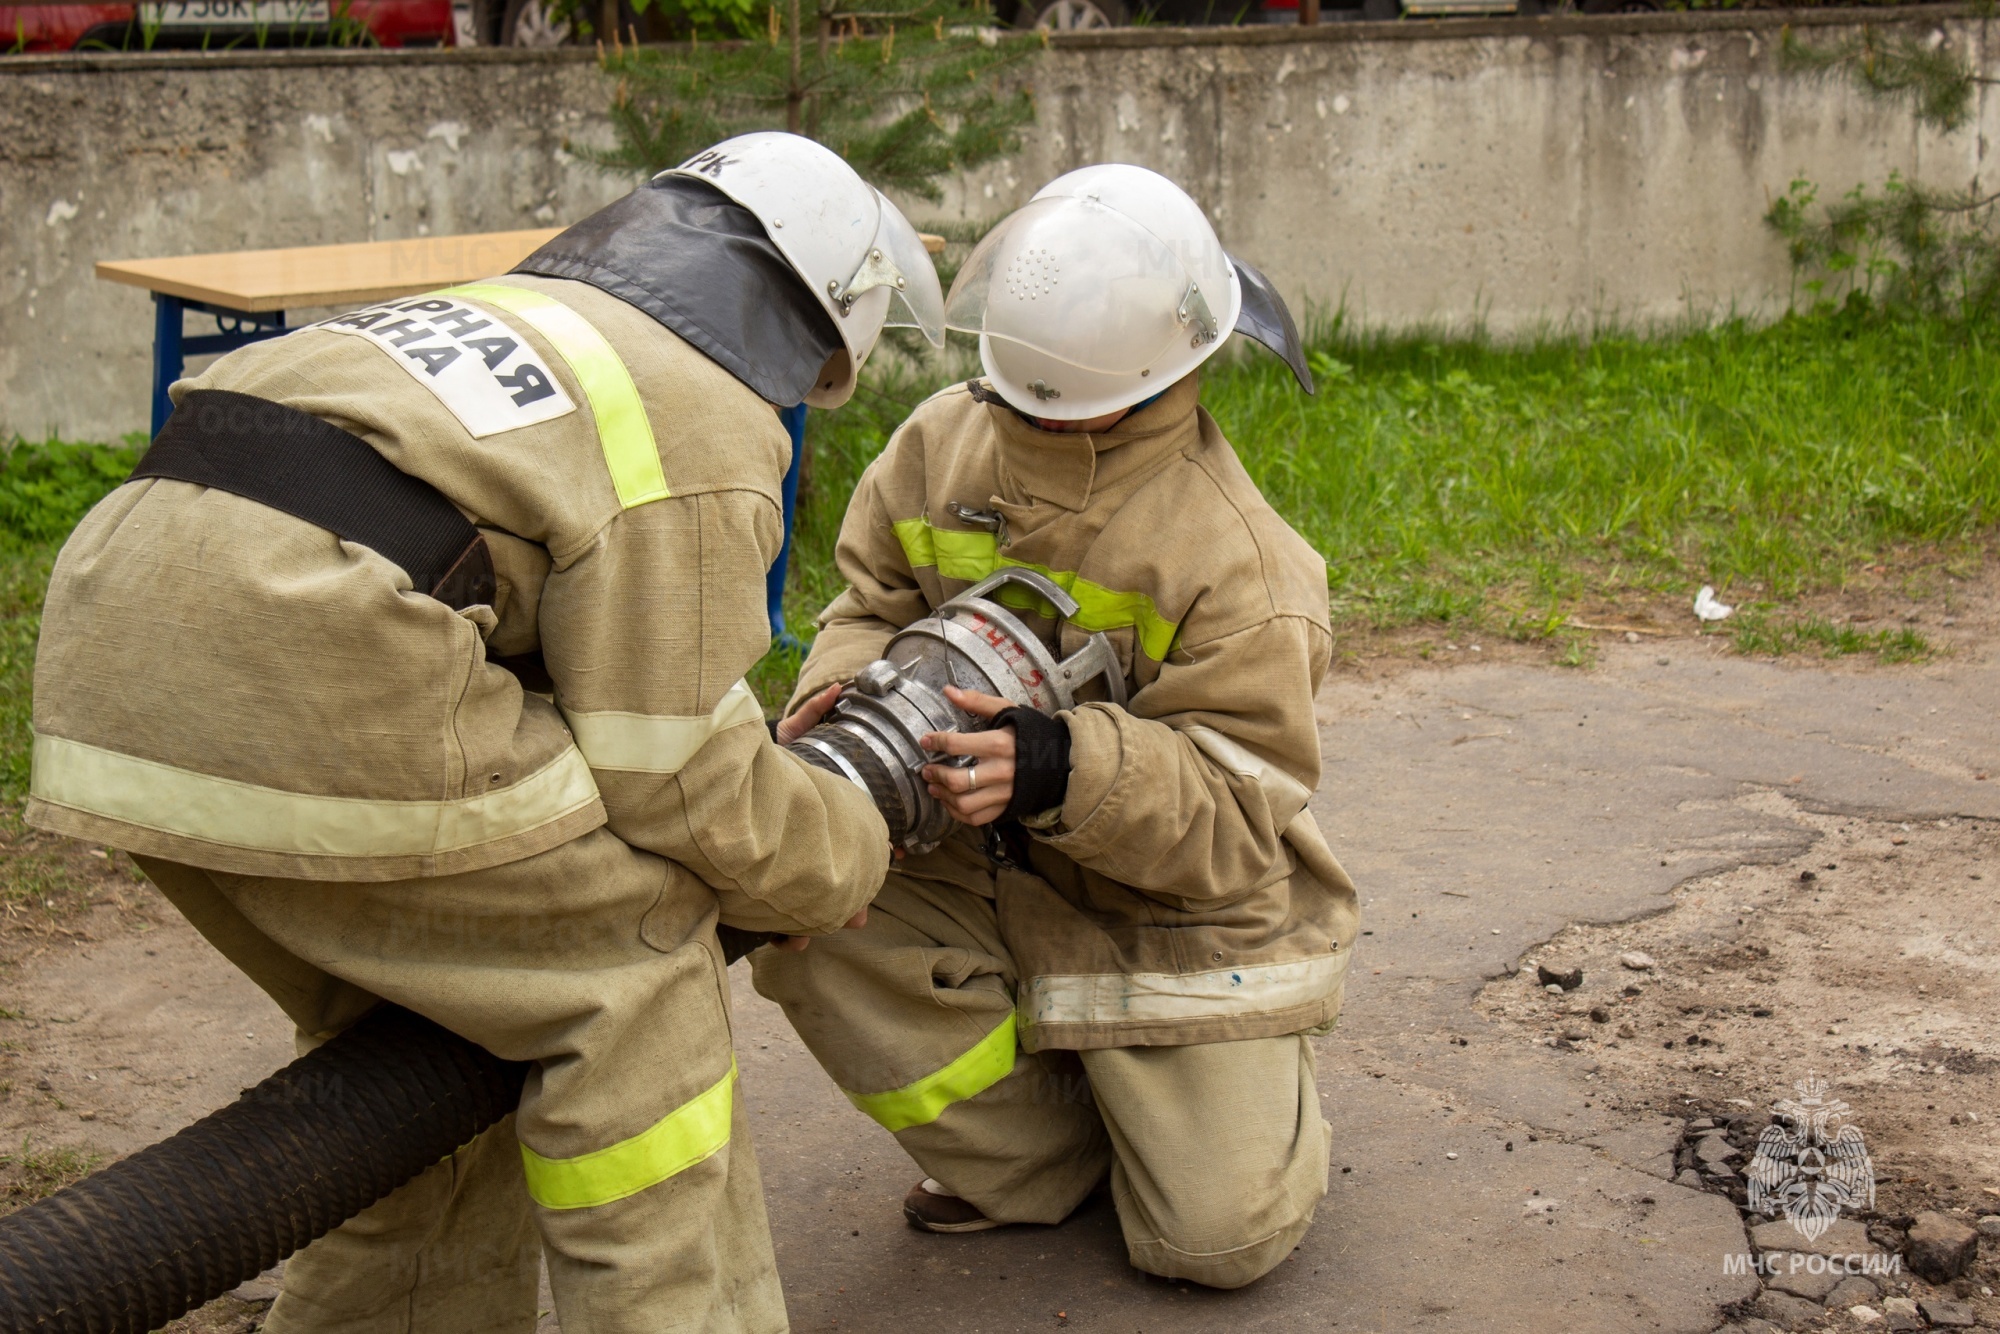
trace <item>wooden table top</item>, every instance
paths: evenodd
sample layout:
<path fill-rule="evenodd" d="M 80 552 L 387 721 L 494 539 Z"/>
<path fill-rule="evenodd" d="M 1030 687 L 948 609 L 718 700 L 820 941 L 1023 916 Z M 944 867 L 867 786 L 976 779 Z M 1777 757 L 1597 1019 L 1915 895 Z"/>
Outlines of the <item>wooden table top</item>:
<path fill-rule="evenodd" d="M 363 304 L 503 274 L 563 229 L 545 228 L 528 230 L 101 262 L 94 267 L 98 278 L 234 310 L 258 313 L 302 307 Z"/>
<path fill-rule="evenodd" d="M 366 304 L 506 273 L 563 228 L 539 229 L 101 262 L 94 267 L 98 278 L 237 311 L 259 313 L 304 307 Z M 934 255 L 943 249 L 942 237 L 923 235 L 927 250 Z"/>

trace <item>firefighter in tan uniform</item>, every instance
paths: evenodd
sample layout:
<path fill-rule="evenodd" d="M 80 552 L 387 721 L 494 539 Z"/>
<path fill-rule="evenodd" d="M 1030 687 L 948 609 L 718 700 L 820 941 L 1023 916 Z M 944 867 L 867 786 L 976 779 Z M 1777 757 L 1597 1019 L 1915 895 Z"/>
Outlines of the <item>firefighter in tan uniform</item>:
<path fill-rule="evenodd" d="M 925 749 L 977 761 L 970 767 L 929 766 L 925 778 L 964 826 L 934 851 L 897 863 L 863 927 L 800 954 L 754 953 L 756 987 L 776 1000 L 849 1099 L 893 1133 L 927 1175 L 904 1202 L 911 1224 L 938 1233 L 1063 1220 L 1107 1174 L 1133 1265 L 1157 1274 L 1232 1289 L 1263 1276 L 1299 1242 L 1326 1187 L 1330 1130 L 1320 1115 L 1309 1036 L 1334 1023 L 1358 923 L 1353 889 L 1304 806 L 1321 772 L 1313 703 L 1331 651 L 1324 562 L 1271 510 L 1198 400 L 1196 367 L 1235 329 L 1273 346 L 1311 388 L 1290 316 L 1259 273 L 1228 258 L 1196 204 L 1165 179 L 1135 167 L 1103 166 L 1063 176 L 981 242 L 954 285 L 946 325 L 978 334 L 986 376 L 923 403 L 867 471 L 849 508 L 836 554 L 850 587 L 826 611 L 799 685 L 797 718 L 813 718 L 894 633 L 1001 566 L 1026 566 L 1052 577 L 1081 607 L 1068 623 L 1037 621 L 1063 655 L 1107 632 L 1127 673 L 1128 704 L 1089 703 L 1051 718 L 1019 709 L 994 730 L 930 735 Z M 991 719 L 1007 701 L 959 691 L 953 702 Z"/>
<path fill-rule="evenodd" d="M 570 229 L 503 278 L 368 308 L 234 353 L 174 390 L 177 410 L 134 477 L 88 515 L 61 553 L 48 595 L 37 665 L 32 823 L 127 850 L 192 922 L 285 1009 L 309 1047 L 389 1000 L 533 1069 L 517 1114 L 293 1258 L 266 1328 L 277 1334 L 533 1330 L 540 1254 L 567 1334 L 658 1330 L 781 1331 L 787 1323 L 736 1076 L 718 925 L 796 935 L 832 933 L 866 907 L 889 864 L 886 828 L 859 790 L 774 746 L 743 676 L 768 645 L 763 578 L 783 538 L 779 491 L 791 449 L 776 406 L 844 401 L 893 304 L 935 326 L 942 298 L 919 239 L 899 212 L 823 147 L 775 133 L 727 141 Z"/>

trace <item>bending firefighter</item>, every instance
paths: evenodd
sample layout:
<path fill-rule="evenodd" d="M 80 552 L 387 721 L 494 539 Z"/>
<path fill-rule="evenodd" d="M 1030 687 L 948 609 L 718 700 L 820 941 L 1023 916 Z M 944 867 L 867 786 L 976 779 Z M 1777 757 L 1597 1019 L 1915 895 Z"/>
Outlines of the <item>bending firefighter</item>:
<path fill-rule="evenodd" d="M 738 1102 L 718 922 L 765 933 L 828 934 L 865 908 L 888 865 L 887 829 L 861 792 L 774 746 L 742 675 L 769 645 L 763 580 L 783 538 L 779 488 L 792 451 L 777 406 L 841 403 L 891 314 L 937 329 L 943 299 L 918 237 L 899 212 L 827 150 L 795 136 L 760 133 L 720 144 L 563 233 L 503 278 L 378 305 L 234 353 L 172 390 L 178 408 L 130 481 L 91 512 L 61 552 L 48 595 L 37 665 L 32 823 L 130 851 L 166 896 L 289 1014 L 309 1047 L 386 1000 L 411 1008 L 506 1059 L 535 1062 L 517 1114 L 296 1256 L 266 1326 L 270 1331 L 532 1331 L 539 1255 L 545 1252 L 558 1313 L 567 1334 L 656 1330 L 777 1331 L 787 1327 L 755 1162 Z"/>
<path fill-rule="evenodd" d="M 882 698 L 920 664 L 871 664 L 906 626 L 1041 682 L 978 599 L 995 599 L 1044 636 L 1052 656 L 1094 665 L 1093 636 L 1108 638 L 1124 685 L 1049 716 L 988 695 L 945 689 L 953 704 L 994 725 L 930 733 L 924 781 L 960 824 L 934 848 L 895 864 L 863 927 L 798 954 L 758 950 L 754 976 L 855 1104 L 891 1131 L 927 1175 L 904 1201 L 910 1223 L 936 1233 L 1063 1220 L 1107 1176 L 1134 1266 L 1227 1289 L 1255 1281 L 1292 1251 L 1325 1191 L 1330 1133 L 1319 1112 L 1310 1035 L 1334 1023 L 1357 926 L 1354 891 L 1304 807 L 1321 768 L 1312 704 L 1331 652 L 1324 563 L 1264 501 L 1198 397 L 1197 368 L 1239 329 L 1280 351 L 1311 390 L 1291 318 L 1261 275 L 1228 257 L 1196 204 L 1165 179 L 1133 166 L 1098 166 L 1060 177 L 981 242 L 953 285 L 946 325 L 977 334 L 985 376 L 927 400 L 866 472 L 848 511 L 836 553 L 849 587 L 823 614 L 788 727 L 820 720 L 846 679 Z M 1065 618 L 1028 578 L 991 582 L 954 608 L 944 604 L 1000 570 L 1036 571 L 1076 606 Z"/>

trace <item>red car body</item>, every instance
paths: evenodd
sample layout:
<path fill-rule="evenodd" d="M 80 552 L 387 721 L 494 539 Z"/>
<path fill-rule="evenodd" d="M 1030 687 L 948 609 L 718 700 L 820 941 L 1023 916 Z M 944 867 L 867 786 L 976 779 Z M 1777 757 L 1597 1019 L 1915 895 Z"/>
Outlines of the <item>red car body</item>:
<path fill-rule="evenodd" d="M 258 33 L 240 26 L 158 28 L 149 46 L 143 39 L 134 4 L 0 5 L 0 48 L 10 53 L 37 53 L 97 50 L 184 49 L 192 45 L 212 50 L 258 46 Z M 333 8 L 367 31 L 366 44 L 389 48 L 454 45 L 454 25 L 450 0 L 335 0 Z M 264 45 L 299 45 L 299 37 L 325 45 L 325 28 L 308 28 L 292 32 L 266 31 Z"/>

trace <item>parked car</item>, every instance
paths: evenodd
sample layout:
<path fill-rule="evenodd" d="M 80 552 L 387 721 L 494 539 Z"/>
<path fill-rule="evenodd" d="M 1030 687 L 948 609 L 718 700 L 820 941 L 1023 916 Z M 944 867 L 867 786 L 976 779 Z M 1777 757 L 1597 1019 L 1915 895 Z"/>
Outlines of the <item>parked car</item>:
<path fill-rule="evenodd" d="M 322 45 L 369 45 L 393 48 L 453 45 L 454 31 L 451 0 L 152 0 L 140 3 L 0 6 L 0 41 L 10 53 L 184 49 L 228 49 Z"/>
<path fill-rule="evenodd" d="M 1163 26 L 1198 26 L 1244 24 L 1296 24 L 1299 20 L 1300 0 L 1018 0 L 1008 18 L 1016 26 L 1066 31 L 1089 30 L 1121 26 L 1137 19 Z M 1531 17 L 1564 13 L 1652 12 L 1660 8 L 1656 0 L 1321 0 L 1321 22 L 1387 21 L 1405 18 L 1481 16 L 1512 16 Z"/>

